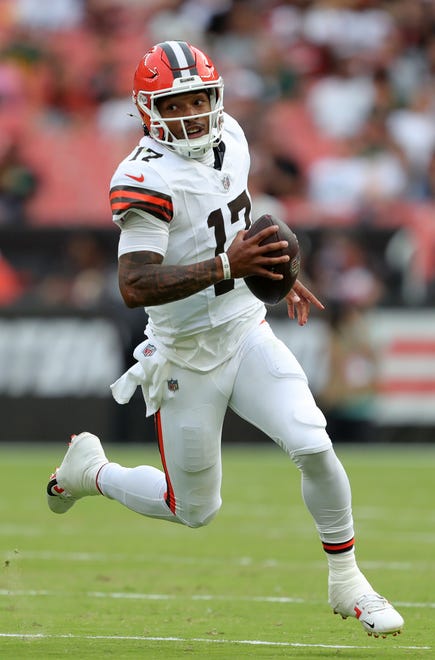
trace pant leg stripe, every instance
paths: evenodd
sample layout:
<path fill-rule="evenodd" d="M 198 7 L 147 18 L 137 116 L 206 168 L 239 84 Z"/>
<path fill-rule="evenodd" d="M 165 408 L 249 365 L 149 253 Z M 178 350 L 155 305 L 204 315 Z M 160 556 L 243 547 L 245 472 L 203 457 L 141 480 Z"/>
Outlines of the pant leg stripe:
<path fill-rule="evenodd" d="M 157 411 L 154 416 L 156 432 L 161 459 L 163 468 L 166 478 L 167 490 L 165 496 L 165 500 L 168 507 L 172 512 L 175 516 L 176 510 L 176 501 L 175 496 L 167 468 L 164 448 L 163 435 L 162 431 L 161 422 L 160 411 Z"/>

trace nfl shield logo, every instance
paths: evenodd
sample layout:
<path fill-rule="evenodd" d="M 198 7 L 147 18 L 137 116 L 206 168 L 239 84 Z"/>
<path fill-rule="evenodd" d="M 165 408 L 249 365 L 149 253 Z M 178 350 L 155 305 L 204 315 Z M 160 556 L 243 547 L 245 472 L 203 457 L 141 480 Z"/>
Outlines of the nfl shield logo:
<path fill-rule="evenodd" d="M 230 187 L 230 179 L 228 175 L 224 175 L 222 179 L 222 184 L 225 191 L 228 191 Z"/>
<path fill-rule="evenodd" d="M 147 344 L 144 348 L 142 352 L 145 357 L 149 357 L 153 355 L 156 351 L 156 347 L 155 346 L 151 344 Z"/>
<path fill-rule="evenodd" d="M 172 392 L 174 392 L 178 390 L 179 388 L 178 380 L 174 379 L 171 379 L 167 381 L 168 385 L 168 390 Z"/>

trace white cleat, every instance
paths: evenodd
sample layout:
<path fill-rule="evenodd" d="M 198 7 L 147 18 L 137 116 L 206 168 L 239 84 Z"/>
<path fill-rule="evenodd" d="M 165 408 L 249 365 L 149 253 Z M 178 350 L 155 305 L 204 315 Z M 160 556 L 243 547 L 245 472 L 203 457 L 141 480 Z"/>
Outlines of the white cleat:
<path fill-rule="evenodd" d="M 56 471 L 50 475 L 50 479 L 47 485 L 47 501 L 49 507 L 52 512 L 60 514 L 64 513 L 70 509 L 76 501 L 71 495 L 58 485 L 56 477 Z"/>
<path fill-rule="evenodd" d="M 349 596 L 350 586 L 345 587 L 343 584 L 331 582 L 329 588 L 329 601 L 335 614 L 340 614 L 342 618 L 353 617 L 357 618 L 367 633 L 376 637 L 385 637 L 388 635 L 396 635 L 400 633 L 404 625 L 404 621 L 402 617 L 386 599 L 372 590 L 369 584 L 361 574 L 361 584 L 359 589 L 352 588 L 354 594 L 357 593 L 362 594 L 356 597 Z M 368 587 L 366 594 L 360 590 L 365 587 Z"/>
<path fill-rule="evenodd" d="M 101 494 L 97 484 L 97 477 L 101 467 L 109 462 L 105 454 L 98 437 L 88 432 L 84 432 L 72 437 L 69 447 L 61 464 L 51 476 L 47 488 L 47 499 L 50 510 L 55 513 L 64 513 L 70 509 L 77 500 L 83 497 Z"/>
<path fill-rule="evenodd" d="M 360 596 L 356 602 L 354 608 L 354 615 L 360 622 L 369 635 L 379 636 L 394 635 L 400 634 L 404 624 L 403 618 L 385 598 L 376 593 Z"/>

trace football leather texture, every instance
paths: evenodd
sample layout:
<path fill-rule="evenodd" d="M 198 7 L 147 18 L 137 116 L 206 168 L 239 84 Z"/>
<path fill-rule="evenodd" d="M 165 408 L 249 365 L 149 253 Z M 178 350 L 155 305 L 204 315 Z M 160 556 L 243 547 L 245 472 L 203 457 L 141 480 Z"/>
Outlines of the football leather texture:
<path fill-rule="evenodd" d="M 298 276 L 300 268 L 300 252 L 298 240 L 296 236 L 286 223 L 279 219 L 269 214 L 264 214 L 254 222 L 248 230 L 245 239 L 254 236 L 262 230 L 270 226 L 277 225 L 279 230 L 260 243 L 260 245 L 264 245 L 279 241 L 285 240 L 289 243 L 287 248 L 269 252 L 266 256 L 277 257 L 287 254 L 290 258 L 288 262 L 278 264 L 269 268 L 272 272 L 283 274 L 283 279 L 279 280 L 272 280 L 265 277 L 254 275 L 243 278 L 251 292 L 258 298 L 266 304 L 270 305 L 274 305 L 281 301 L 288 293 L 293 286 Z"/>

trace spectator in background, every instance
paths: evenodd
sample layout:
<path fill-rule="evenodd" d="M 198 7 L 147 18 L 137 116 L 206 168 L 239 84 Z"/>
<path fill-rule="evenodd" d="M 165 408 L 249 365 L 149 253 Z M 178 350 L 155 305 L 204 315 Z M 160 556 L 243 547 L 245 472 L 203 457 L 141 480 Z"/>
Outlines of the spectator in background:
<path fill-rule="evenodd" d="M 255 72 L 248 68 L 236 67 L 231 67 L 226 74 L 226 80 L 228 80 L 228 92 L 226 100 L 226 110 L 231 113 L 243 127 L 248 140 L 254 139 L 258 134 L 264 112 L 264 107 L 265 103 L 264 98 L 265 88 L 261 77 Z"/>
<path fill-rule="evenodd" d="M 109 253 L 98 239 L 92 232 L 82 231 L 71 235 L 65 242 L 64 254 L 59 255 L 60 259 L 52 271 L 45 273 L 35 285 L 32 294 L 32 301 L 45 308 L 58 307 L 73 308 L 83 310 L 90 309 L 94 310 L 120 303 L 121 299 L 118 292 L 116 267 L 114 268 Z"/>
<path fill-rule="evenodd" d="M 14 303 L 20 298 L 23 292 L 24 288 L 23 284 L 19 275 L 13 268 L 0 251 L 0 307 L 5 307 Z"/>
<path fill-rule="evenodd" d="M 415 176 L 411 182 L 408 191 L 408 196 L 416 201 L 427 202 L 431 202 L 435 201 L 435 150 L 431 152 L 426 169 L 421 170 L 419 176 Z"/>
<path fill-rule="evenodd" d="M 380 302 L 384 293 L 384 287 L 374 265 L 369 262 L 368 254 L 359 240 L 346 232 L 326 232 L 320 246 L 313 254 L 311 268 L 311 274 L 313 285 L 324 297 L 328 304 L 335 303 L 342 304 L 343 302 L 356 305 L 362 309 L 370 309 Z"/>
<path fill-rule="evenodd" d="M 311 201 L 327 207 L 330 212 L 338 215 L 348 212 L 352 214 L 362 214 L 366 220 L 383 204 L 405 194 L 407 185 L 408 168 L 401 148 L 388 134 L 384 114 L 372 113 L 361 126 L 357 132 L 344 143 L 343 154 L 318 158 L 308 170 L 309 194 Z"/>
<path fill-rule="evenodd" d="M 18 21 L 20 25 L 35 29 L 51 31 L 63 30 L 77 26 L 83 19 L 86 0 L 15 0 L 15 9 Z"/>
<path fill-rule="evenodd" d="M 115 291 L 116 278 L 111 277 L 115 271 L 109 259 L 109 255 L 104 251 L 103 247 L 91 233 L 82 232 L 72 236 L 67 244 L 65 259 L 65 269 L 71 284 L 69 291 L 69 302 L 72 306 L 84 309 L 97 306 L 102 303 L 110 292 L 108 285 L 112 286 Z"/>
<path fill-rule="evenodd" d="M 257 220 L 262 214 L 268 213 L 283 220 L 286 218 L 286 209 L 279 199 L 271 194 L 268 190 L 270 175 L 273 165 L 268 154 L 263 152 L 261 148 L 256 150 L 252 148 L 251 155 L 251 168 L 249 176 L 249 187 L 252 200 L 252 218 Z"/>
<path fill-rule="evenodd" d="M 0 145 L 0 225 L 23 225 L 27 223 L 26 205 L 34 193 L 37 187 L 37 178 L 36 174 L 31 167 L 27 165 L 20 152 L 20 146 L 18 142 L 12 139 L 5 139 Z"/>
<path fill-rule="evenodd" d="M 305 174 L 296 156 L 281 148 L 271 140 L 271 136 L 267 124 L 263 121 L 264 129 L 259 140 L 253 139 L 251 143 L 251 167 L 249 177 L 250 192 L 252 199 L 252 216 L 254 220 L 266 212 L 292 224 L 292 219 L 289 215 L 286 203 L 293 199 L 300 199 L 306 194 L 306 183 Z"/>
<path fill-rule="evenodd" d="M 340 56 L 352 56 L 356 54 L 361 55 L 368 59 L 381 48 L 393 29 L 393 21 L 387 6 L 398 4 L 394 2 L 381 3 L 373 0 L 332 0 L 301 3 L 305 8 L 304 32 L 313 43 L 324 45 L 329 47 Z M 416 0 L 410 0 L 412 4 Z"/>
<path fill-rule="evenodd" d="M 373 107 L 375 92 L 373 78 L 369 67 L 359 57 L 340 57 L 332 56 L 331 61 L 331 70 L 312 85 L 307 94 L 306 103 L 318 128 L 327 136 L 333 138 L 344 139 L 356 135 L 367 119 Z"/>
<path fill-rule="evenodd" d="M 26 79 L 20 66 L 16 61 L 9 60 L 5 57 L 5 53 L 0 51 L 0 130 L 5 139 L 7 135 L 24 126 L 28 116 L 28 97 L 26 100 Z M 0 143 L 0 151 L 3 149 Z"/>
<path fill-rule="evenodd" d="M 307 89 L 312 82 L 320 78 L 327 70 L 330 57 L 329 49 L 320 43 L 316 43 L 308 38 L 304 31 L 305 19 L 304 12 L 293 3 L 283 3 L 269 9 L 265 23 L 269 39 L 265 40 L 266 46 L 261 52 L 262 73 L 267 76 L 274 76 L 280 97 L 293 98 L 303 93 L 303 89 Z"/>
<path fill-rule="evenodd" d="M 402 148 L 408 169 L 409 187 L 410 192 L 414 190 L 414 185 L 418 186 L 418 182 L 428 171 L 432 154 L 435 148 L 435 124 L 434 120 L 435 96 L 435 88 L 433 84 L 430 86 L 424 85 L 415 92 L 407 106 L 393 110 L 387 118 L 387 128 L 392 140 Z"/>
<path fill-rule="evenodd" d="M 362 309 L 352 302 L 343 300 L 329 305 L 327 315 L 329 321 L 328 352 L 329 372 L 325 385 L 318 395 L 326 415 L 328 432 L 339 441 L 365 442 L 373 439 L 373 423 L 377 389 L 377 356 Z"/>

